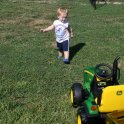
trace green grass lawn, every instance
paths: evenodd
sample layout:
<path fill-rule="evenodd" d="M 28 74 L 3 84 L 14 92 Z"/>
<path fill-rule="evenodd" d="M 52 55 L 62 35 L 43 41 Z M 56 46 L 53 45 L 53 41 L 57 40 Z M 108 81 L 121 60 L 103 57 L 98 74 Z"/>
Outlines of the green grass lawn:
<path fill-rule="evenodd" d="M 124 5 L 115 5 L 111 4 L 100 7 L 96 10 L 93 9 L 88 1 L 80 0 L 43 0 L 1 0 L 0 3 L 0 124 L 76 124 L 76 110 L 71 107 L 69 95 L 70 88 L 73 82 L 82 82 L 83 78 L 82 71 L 85 66 L 90 66 L 105 62 L 111 64 L 116 56 L 120 56 L 121 58 L 120 64 L 121 72 L 121 76 L 120 83 L 124 83 L 124 13 L 123 15 Z M 56 18 L 56 9 L 61 6 L 66 6 L 69 10 L 69 16 L 70 22 L 73 28 L 75 36 L 71 41 L 71 65 L 64 65 L 61 60 L 57 60 L 57 53 L 55 43 L 54 32 L 44 33 L 40 33 L 39 30 L 40 28 L 44 28 L 51 24 Z"/>

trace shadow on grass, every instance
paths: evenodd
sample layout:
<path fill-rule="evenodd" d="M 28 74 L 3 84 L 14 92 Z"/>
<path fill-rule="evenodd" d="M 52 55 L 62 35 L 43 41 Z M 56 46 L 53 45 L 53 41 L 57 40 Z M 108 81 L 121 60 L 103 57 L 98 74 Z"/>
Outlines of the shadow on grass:
<path fill-rule="evenodd" d="M 106 0 L 89 0 L 91 4 L 95 10 L 107 4 Z M 101 5 L 100 3 L 101 1 Z"/>
<path fill-rule="evenodd" d="M 70 48 L 70 62 L 79 50 L 80 51 L 85 45 L 85 43 L 80 43 L 75 45 L 71 47 Z"/>

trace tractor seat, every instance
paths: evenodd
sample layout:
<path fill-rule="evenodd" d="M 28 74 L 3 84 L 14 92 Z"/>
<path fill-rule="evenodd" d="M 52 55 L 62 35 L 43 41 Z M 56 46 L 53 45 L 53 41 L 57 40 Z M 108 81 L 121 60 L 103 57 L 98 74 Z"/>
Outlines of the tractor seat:
<path fill-rule="evenodd" d="M 100 112 L 105 112 L 105 113 L 107 112 L 120 111 L 124 110 L 124 85 L 117 85 L 115 86 L 109 86 L 102 89 L 101 96 L 96 98 L 95 100 L 98 105 L 99 113 Z M 98 101 L 100 101 L 99 104 L 98 103 Z"/>

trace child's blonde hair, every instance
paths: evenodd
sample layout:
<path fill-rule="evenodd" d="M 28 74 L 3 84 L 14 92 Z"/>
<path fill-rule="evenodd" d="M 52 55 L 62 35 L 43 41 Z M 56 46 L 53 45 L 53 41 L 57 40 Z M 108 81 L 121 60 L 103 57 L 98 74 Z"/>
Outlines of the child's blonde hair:
<path fill-rule="evenodd" d="M 57 12 L 57 16 L 60 16 L 62 12 L 63 13 L 66 13 L 68 16 L 68 10 L 66 8 L 62 7 L 60 8 L 58 8 Z"/>

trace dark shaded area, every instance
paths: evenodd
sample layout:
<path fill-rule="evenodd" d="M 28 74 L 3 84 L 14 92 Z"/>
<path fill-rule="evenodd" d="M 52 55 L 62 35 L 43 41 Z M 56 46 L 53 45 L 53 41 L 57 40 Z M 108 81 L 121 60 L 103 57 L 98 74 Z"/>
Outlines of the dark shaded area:
<path fill-rule="evenodd" d="M 94 9 L 96 9 L 96 0 L 90 0 L 90 2 Z"/>
<path fill-rule="evenodd" d="M 106 118 L 104 116 L 103 118 L 99 118 L 97 121 L 97 124 L 106 124 Z"/>
<path fill-rule="evenodd" d="M 89 0 L 94 9 L 96 10 L 96 9 L 101 7 L 107 4 L 106 1 L 107 0 Z M 99 2 L 103 2 L 103 4 L 99 4 Z M 97 1 L 98 4 L 96 4 Z"/>
<path fill-rule="evenodd" d="M 70 61 L 71 61 L 78 51 L 79 52 L 85 45 L 85 43 L 78 43 L 80 44 L 76 44 L 75 46 L 70 47 Z"/>

